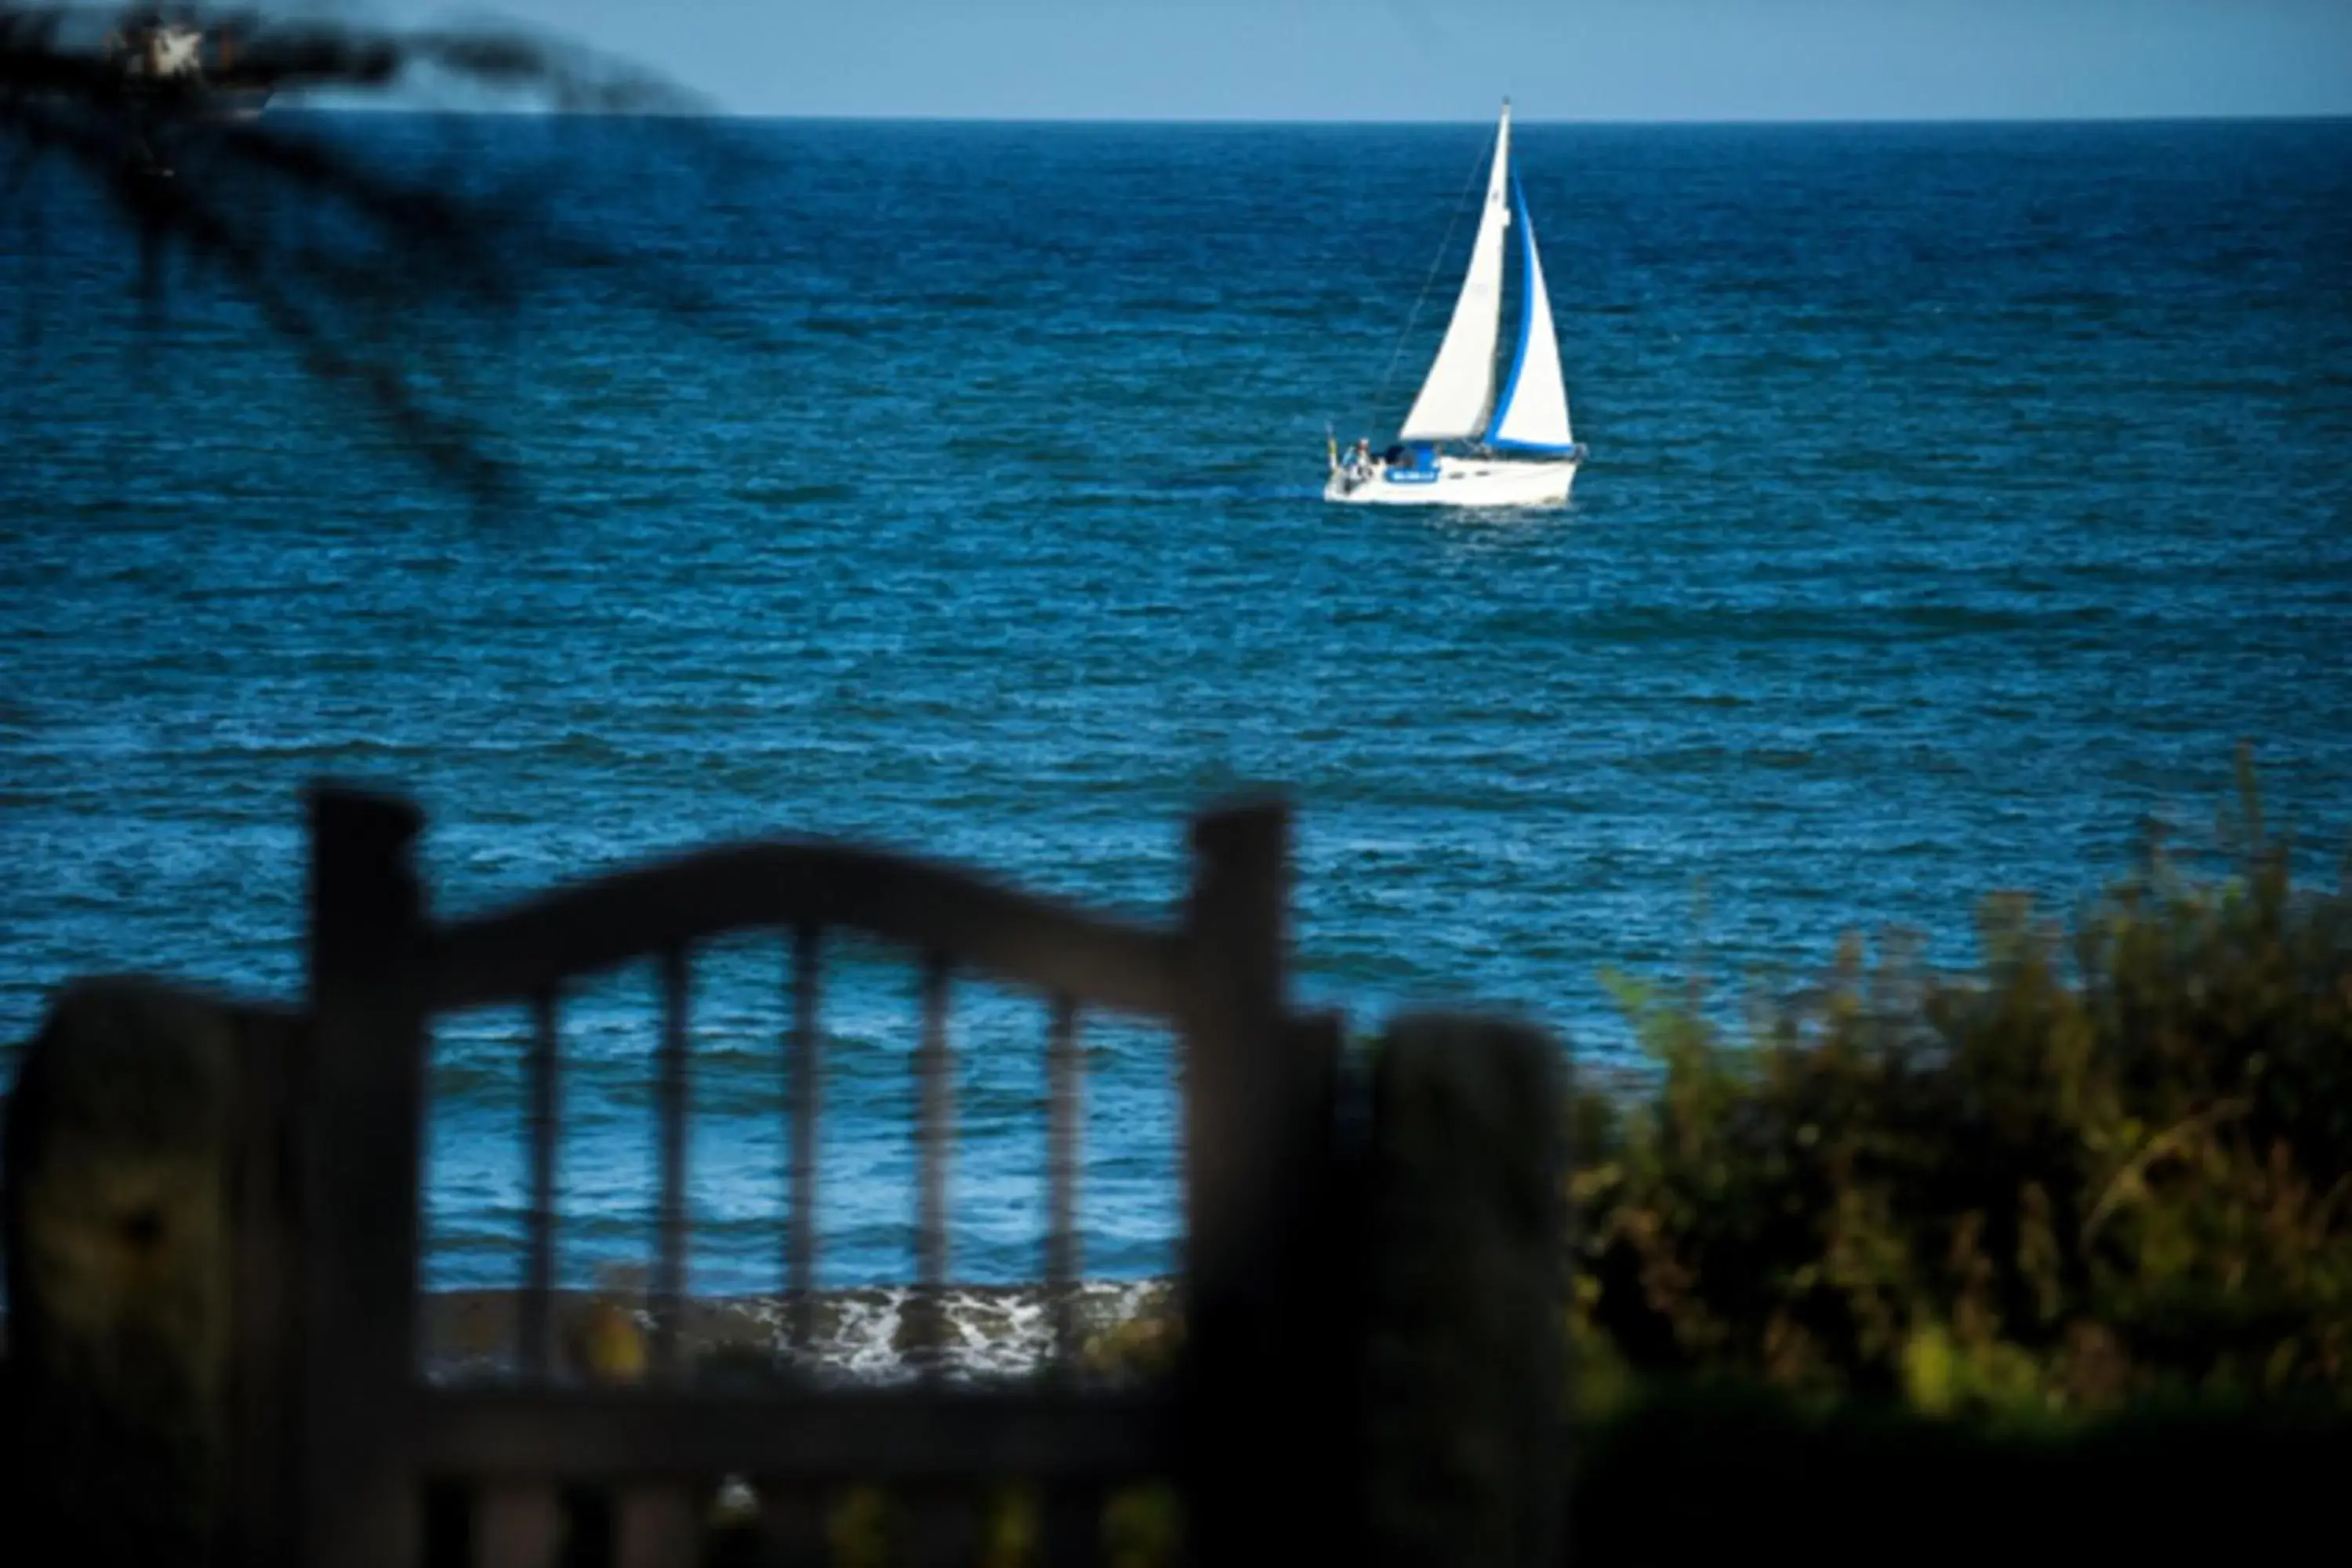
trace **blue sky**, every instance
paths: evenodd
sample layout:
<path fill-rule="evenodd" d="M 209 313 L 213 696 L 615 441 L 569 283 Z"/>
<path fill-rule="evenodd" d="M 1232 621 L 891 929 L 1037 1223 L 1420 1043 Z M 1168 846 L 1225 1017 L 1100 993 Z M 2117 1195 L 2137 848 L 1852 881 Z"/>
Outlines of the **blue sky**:
<path fill-rule="evenodd" d="M 2352 0 L 507 0 L 493 15 L 544 26 L 652 67 L 736 113 L 771 115 L 1226 120 L 1475 120 L 1508 93 L 1525 118 L 1610 121 L 2057 118 L 2352 113 Z M 404 24 L 457 15 L 409 0 L 377 0 L 362 10 Z"/>

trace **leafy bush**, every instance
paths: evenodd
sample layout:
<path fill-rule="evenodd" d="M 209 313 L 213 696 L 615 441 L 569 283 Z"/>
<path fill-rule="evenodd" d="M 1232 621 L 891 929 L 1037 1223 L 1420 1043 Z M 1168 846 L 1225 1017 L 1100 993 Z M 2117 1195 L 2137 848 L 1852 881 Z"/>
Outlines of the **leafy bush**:
<path fill-rule="evenodd" d="M 1735 1040 L 1696 1005 L 1612 975 L 1657 1073 L 1644 1094 L 1581 1093 L 1574 1108 L 1580 1279 L 1572 1315 L 1588 1415 L 1610 1410 L 1658 1379 L 1744 1383 L 1816 1401 L 1883 1400 L 1932 1414 L 2086 1415 L 2172 1395 L 2342 1404 L 2352 1392 L 2352 898 L 2294 889 L 2286 847 L 2266 837 L 2247 774 L 2239 873 L 2219 881 L 2185 878 L 2159 854 L 2087 908 L 2068 938 L 2018 898 L 1990 900 L 1981 918 L 1982 970 L 1966 977 L 1922 975 L 1899 958 L 1866 970 L 1852 941 L 1820 995 L 1767 1009 Z"/>

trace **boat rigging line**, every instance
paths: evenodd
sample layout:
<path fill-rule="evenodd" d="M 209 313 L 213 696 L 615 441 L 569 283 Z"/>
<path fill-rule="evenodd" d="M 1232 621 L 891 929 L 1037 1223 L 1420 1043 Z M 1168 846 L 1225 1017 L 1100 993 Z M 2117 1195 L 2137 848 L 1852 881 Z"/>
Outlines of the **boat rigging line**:
<path fill-rule="evenodd" d="M 1486 148 L 1482 141 L 1477 148 L 1449 218 L 1448 227 L 1436 251 L 1422 289 L 1398 338 L 1373 399 L 1356 426 L 1360 430 L 1371 430 L 1373 421 L 1387 405 L 1387 395 L 1395 370 L 1449 250 L 1452 236 L 1467 204 L 1467 197 L 1486 163 Z"/>

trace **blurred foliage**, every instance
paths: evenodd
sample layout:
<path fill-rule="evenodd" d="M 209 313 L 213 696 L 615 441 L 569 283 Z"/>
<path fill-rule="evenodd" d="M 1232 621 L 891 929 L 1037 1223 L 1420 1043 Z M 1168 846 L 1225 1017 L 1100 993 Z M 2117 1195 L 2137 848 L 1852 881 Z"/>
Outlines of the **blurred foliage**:
<path fill-rule="evenodd" d="M 1080 1364 L 1089 1374 L 1113 1381 L 1149 1380 L 1172 1376 L 1182 1342 L 1182 1326 L 1171 1300 L 1161 1300 L 1132 1317 L 1111 1323 L 1087 1337 L 1080 1350 Z"/>
<path fill-rule="evenodd" d="M 1858 942 L 1843 946 L 1832 982 L 1812 997 L 1762 1009 L 1740 1038 L 1709 1020 L 1699 1000 L 1609 977 L 1658 1072 L 1644 1095 L 1580 1094 L 1573 1109 L 1580 1280 L 1571 1316 L 1587 1415 L 1603 1414 L 1658 1380 L 1743 1383 L 1810 1401 L 1896 1402 L 1926 1415 L 2089 1415 L 2180 1395 L 2342 1405 L 2352 1381 L 2352 899 L 2292 886 L 2287 846 L 2269 837 L 2243 756 L 2232 876 L 2201 880 L 2183 875 L 2158 848 L 2063 931 L 2014 896 L 1989 900 L 1980 918 L 1981 969 L 1959 977 L 1923 974 L 1899 957 L 1865 969 Z"/>
<path fill-rule="evenodd" d="M 560 278 L 568 291 L 597 280 L 602 302 L 614 310 L 651 304 L 668 329 L 774 345 L 757 311 L 709 295 L 653 247 L 619 247 L 591 172 L 703 185 L 705 216 L 776 174 L 752 142 L 727 132 L 700 94 L 549 32 L 486 21 L 428 28 L 382 28 L 341 5 L 180 5 L 0 2 L 0 249 L 47 252 L 50 186 L 33 173 L 54 165 L 116 220 L 149 320 L 159 321 L 175 269 L 204 275 L 243 301 L 320 384 L 349 392 L 435 475 L 488 508 L 524 500 L 524 479 L 483 418 L 502 394 L 473 376 L 530 300 Z M 574 143 L 556 161 L 488 154 L 450 108 L 591 117 L 630 131 Z M 371 136 L 348 116 L 314 112 L 319 98 L 412 110 L 393 137 Z M 454 344 L 423 329 L 432 313 L 463 312 Z M 43 302 L 26 290 L 26 340 L 38 340 Z M 61 224 L 97 215 L 61 204 Z M 420 163 L 412 153 L 430 142 L 445 149 Z M 86 310 L 85 297 L 62 295 L 63 310 Z"/>

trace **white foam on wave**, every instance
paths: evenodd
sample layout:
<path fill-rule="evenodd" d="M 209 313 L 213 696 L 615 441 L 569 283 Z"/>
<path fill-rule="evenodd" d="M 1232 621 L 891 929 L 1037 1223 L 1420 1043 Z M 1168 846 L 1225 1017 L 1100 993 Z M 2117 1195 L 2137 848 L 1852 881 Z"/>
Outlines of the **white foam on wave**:
<path fill-rule="evenodd" d="M 914 1380 L 926 1370 L 902 1345 L 915 1293 L 911 1287 L 889 1285 L 825 1292 L 817 1300 L 812 1344 L 800 1353 L 790 1343 L 790 1303 L 775 1295 L 696 1304 L 709 1326 L 687 1335 L 689 1359 L 719 1348 L 713 1365 L 742 1365 L 741 1357 L 826 1384 L 884 1387 Z M 1054 1317 L 1050 1295 L 1042 1285 L 950 1287 L 942 1294 L 943 1341 L 929 1365 L 950 1382 L 985 1382 L 1021 1377 L 1043 1369 L 1053 1352 Z M 1159 1311 L 1166 1301 L 1170 1283 L 1163 1279 L 1081 1281 L 1071 1289 L 1079 1342 L 1113 1326 Z M 509 1355 L 478 1352 L 435 1354 L 426 1374 L 437 1384 L 510 1377 L 515 1369 Z M 641 1307 L 631 1313 L 641 1331 L 654 1328 L 653 1312 Z"/>

